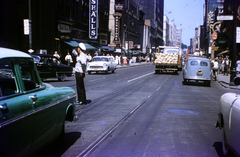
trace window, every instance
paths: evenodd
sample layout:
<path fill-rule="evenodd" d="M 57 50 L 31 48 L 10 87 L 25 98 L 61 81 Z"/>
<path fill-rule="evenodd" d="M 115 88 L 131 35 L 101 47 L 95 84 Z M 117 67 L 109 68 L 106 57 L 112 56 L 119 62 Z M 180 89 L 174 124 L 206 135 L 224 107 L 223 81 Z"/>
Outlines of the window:
<path fill-rule="evenodd" d="M 208 66 L 208 63 L 206 62 L 202 62 L 204 61 L 200 62 L 200 66 Z"/>
<path fill-rule="evenodd" d="M 34 72 L 34 66 L 32 62 L 24 61 L 20 62 L 19 64 L 21 71 L 21 75 L 25 90 L 26 91 L 38 88 L 40 87 L 40 85 L 37 75 L 35 70 Z"/>
<path fill-rule="evenodd" d="M 192 61 L 191 60 L 190 65 L 195 66 L 199 65 L 198 64 L 198 61 Z"/>
<path fill-rule="evenodd" d="M 6 60 L 2 59 L 0 62 L 0 97 L 8 96 L 19 92 L 19 90 L 17 88 L 16 84 L 16 80 L 11 62 L 10 62 Z"/>

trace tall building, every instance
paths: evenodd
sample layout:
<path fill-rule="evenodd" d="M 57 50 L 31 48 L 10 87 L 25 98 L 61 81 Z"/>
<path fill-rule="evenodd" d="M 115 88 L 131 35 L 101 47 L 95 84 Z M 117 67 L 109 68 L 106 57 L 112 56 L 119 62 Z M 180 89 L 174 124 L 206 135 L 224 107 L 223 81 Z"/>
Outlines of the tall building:
<path fill-rule="evenodd" d="M 82 42 L 89 44 L 89 51 L 94 52 L 100 49 L 102 50 L 102 46 L 107 46 L 110 40 L 110 33 L 108 29 L 110 0 L 98 0 L 98 9 L 91 15 L 96 15 L 98 21 L 100 21 L 97 26 L 96 38 L 90 38 L 89 33 L 89 24 L 91 20 L 89 20 L 90 15 L 89 10 L 90 5 L 88 0 L 43 0 L 39 1 L 31 0 L 16 0 L 18 1 L 1 0 L 0 5 L 0 14 L 1 12 L 0 21 L 5 24 L 0 25 L 0 46 L 20 50 L 24 52 L 28 52 L 30 45 L 29 35 L 24 35 L 24 19 L 29 19 L 31 14 L 32 42 L 32 48 L 35 53 L 39 53 L 43 50 L 49 54 L 53 54 L 56 49 L 62 57 L 60 58 L 64 58 L 68 51 L 72 51 L 75 43 Z M 97 45 L 95 47 L 90 45 L 91 44 Z M 31 5 L 27 4 L 31 1 Z M 92 22 L 96 22 L 93 19 Z"/>
<path fill-rule="evenodd" d="M 163 30 L 163 34 L 164 46 L 169 46 L 169 20 L 167 16 L 165 14 L 164 17 L 164 21 Z"/>
<path fill-rule="evenodd" d="M 169 23 L 169 46 L 177 46 L 177 28 L 173 20 L 170 22 Z"/>
<path fill-rule="evenodd" d="M 177 46 L 181 48 L 182 38 L 182 28 L 180 27 L 181 28 L 177 28 L 176 37 L 177 41 L 176 46 Z"/>
<path fill-rule="evenodd" d="M 155 52 L 155 47 L 162 45 L 164 45 L 163 34 L 163 26 L 164 8 L 164 0 L 135 0 L 137 1 L 141 3 L 142 3 L 143 9 L 144 14 L 145 12 L 144 19 L 149 19 L 154 25 L 154 29 L 155 29 L 151 37 L 150 36 L 150 41 L 152 48 Z"/>

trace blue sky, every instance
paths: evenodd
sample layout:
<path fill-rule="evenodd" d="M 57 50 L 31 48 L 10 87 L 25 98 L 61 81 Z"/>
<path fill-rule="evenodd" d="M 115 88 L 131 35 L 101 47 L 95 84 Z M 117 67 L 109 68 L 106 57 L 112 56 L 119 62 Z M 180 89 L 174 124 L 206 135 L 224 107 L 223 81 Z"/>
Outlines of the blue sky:
<path fill-rule="evenodd" d="M 195 28 L 201 25 L 203 25 L 203 20 L 204 6 L 205 0 L 164 0 L 164 15 L 165 13 L 168 17 L 170 22 L 171 21 L 174 20 L 176 27 L 182 27 L 182 43 L 183 43 L 188 46 L 190 45 L 190 38 L 193 38 L 195 34 Z"/>

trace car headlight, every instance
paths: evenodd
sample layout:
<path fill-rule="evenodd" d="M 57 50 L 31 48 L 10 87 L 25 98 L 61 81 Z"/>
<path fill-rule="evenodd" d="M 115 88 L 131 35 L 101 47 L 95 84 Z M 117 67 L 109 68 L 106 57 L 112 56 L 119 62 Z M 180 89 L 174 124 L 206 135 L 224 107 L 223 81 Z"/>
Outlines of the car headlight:
<path fill-rule="evenodd" d="M 104 67 L 108 65 L 106 64 L 105 62 L 103 65 Z"/>

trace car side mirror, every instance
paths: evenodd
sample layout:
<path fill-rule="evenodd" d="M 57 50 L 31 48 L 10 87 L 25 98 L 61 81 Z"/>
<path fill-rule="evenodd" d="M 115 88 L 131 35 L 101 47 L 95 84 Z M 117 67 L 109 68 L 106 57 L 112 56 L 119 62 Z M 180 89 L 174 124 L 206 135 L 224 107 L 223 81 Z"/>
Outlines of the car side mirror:
<path fill-rule="evenodd" d="M 233 81 L 235 85 L 240 85 L 240 77 L 235 77 Z"/>

